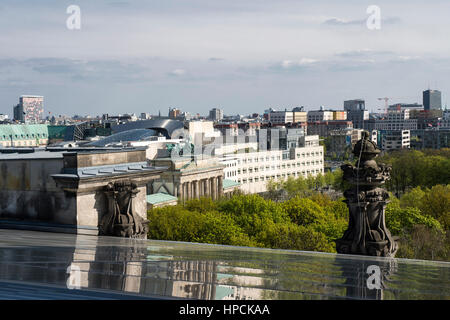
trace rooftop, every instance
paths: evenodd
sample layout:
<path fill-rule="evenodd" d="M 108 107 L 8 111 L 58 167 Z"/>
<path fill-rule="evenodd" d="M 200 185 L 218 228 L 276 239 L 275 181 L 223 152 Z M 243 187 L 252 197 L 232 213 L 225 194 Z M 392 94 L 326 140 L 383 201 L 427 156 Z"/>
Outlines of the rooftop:
<path fill-rule="evenodd" d="M 168 202 L 176 201 L 179 199 L 178 198 L 169 194 L 163 193 L 156 193 L 154 194 L 148 195 L 146 196 L 147 202 L 153 205 Z"/>
<path fill-rule="evenodd" d="M 223 182 L 223 189 L 226 189 L 239 186 L 241 184 L 232 180 L 226 179 L 224 179 Z"/>

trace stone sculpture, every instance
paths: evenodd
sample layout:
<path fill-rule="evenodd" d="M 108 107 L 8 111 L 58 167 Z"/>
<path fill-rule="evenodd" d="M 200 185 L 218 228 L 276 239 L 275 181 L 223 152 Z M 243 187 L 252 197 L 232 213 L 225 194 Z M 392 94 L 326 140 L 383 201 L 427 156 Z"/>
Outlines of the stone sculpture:
<path fill-rule="evenodd" d="M 133 201 L 139 191 L 137 188 L 136 184 L 129 181 L 121 181 L 113 183 L 111 182 L 105 186 L 105 191 L 108 201 L 108 212 L 103 217 L 100 224 L 100 234 L 105 235 L 133 238 L 146 238 L 148 227 L 147 221 L 142 218 L 134 212 Z"/>
<path fill-rule="evenodd" d="M 364 131 L 362 139 L 356 143 L 353 152 L 357 160 L 355 165 L 346 164 L 341 166 L 343 173 L 343 179 L 351 184 L 351 188 L 344 192 L 345 201 L 349 209 L 349 225 L 342 238 L 336 241 L 336 248 L 338 253 L 368 255 L 375 256 L 394 257 L 398 247 L 398 245 L 391 235 L 385 224 L 385 209 L 388 202 L 389 194 L 381 187 L 390 176 L 391 167 L 381 164 L 377 164 L 374 159 L 380 152 L 375 143 L 369 140 L 369 132 Z"/>

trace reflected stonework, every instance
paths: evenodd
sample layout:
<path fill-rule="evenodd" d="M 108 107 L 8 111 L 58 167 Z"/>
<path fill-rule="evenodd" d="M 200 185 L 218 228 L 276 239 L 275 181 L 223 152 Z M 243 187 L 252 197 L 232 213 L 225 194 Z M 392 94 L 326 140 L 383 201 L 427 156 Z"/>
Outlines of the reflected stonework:
<path fill-rule="evenodd" d="M 364 130 L 362 139 L 357 142 L 354 148 L 353 152 L 357 159 L 355 166 L 348 164 L 342 166 L 344 180 L 350 183 L 352 187 L 344 192 L 345 200 L 349 209 L 349 225 L 342 238 L 336 241 L 336 249 L 338 253 L 368 255 L 375 256 L 394 257 L 398 248 L 398 245 L 391 235 L 385 224 L 385 209 L 388 202 L 389 194 L 384 189 L 380 188 L 390 176 L 390 172 L 391 168 L 382 164 L 377 164 L 374 159 L 380 152 L 375 143 L 369 140 L 369 133 Z"/>
<path fill-rule="evenodd" d="M 139 191 L 136 184 L 129 181 L 119 181 L 121 182 L 109 183 L 105 188 L 105 194 L 107 195 L 108 203 L 108 212 L 103 216 L 99 227 L 101 235 L 117 236 L 131 238 L 146 238 L 148 230 L 148 222 L 134 212 L 133 201 Z"/>

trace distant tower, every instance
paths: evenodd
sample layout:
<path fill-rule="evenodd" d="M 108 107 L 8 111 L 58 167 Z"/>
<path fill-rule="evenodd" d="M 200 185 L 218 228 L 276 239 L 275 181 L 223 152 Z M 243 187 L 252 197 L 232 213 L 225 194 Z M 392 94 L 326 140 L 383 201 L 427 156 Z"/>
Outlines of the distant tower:
<path fill-rule="evenodd" d="M 44 112 L 44 108 L 43 101 L 44 97 L 42 96 L 22 95 L 19 99 L 19 104 L 14 107 L 14 120 L 15 120 L 27 123 L 39 123 L 42 117 Z"/>
<path fill-rule="evenodd" d="M 209 119 L 215 121 L 219 121 L 223 119 L 224 115 L 224 113 L 222 109 L 214 108 L 213 109 L 209 111 Z"/>
<path fill-rule="evenodd" d="M 180 109 L 176 108 L 169 108 L 169 112 L 168 114 L 169 118 L 174 119 L 180 116 L 181 112 Z"/>
<path fill-rule="evenodd" d="M 425 91 L 423 91 L 423 102 L 424 110 L 441 110 L 442 108 L 442 103 L 441 92 L 437 90 L 433 90 L 429 89 Z"/>

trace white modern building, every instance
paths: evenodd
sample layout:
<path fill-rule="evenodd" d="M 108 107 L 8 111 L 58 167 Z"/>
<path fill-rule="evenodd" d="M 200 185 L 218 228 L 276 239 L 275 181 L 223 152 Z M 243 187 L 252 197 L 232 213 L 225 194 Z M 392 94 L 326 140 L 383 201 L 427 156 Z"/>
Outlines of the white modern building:
<path fill-rule="evenodd" d="M 390 130 L 388 131 L 379 131 L 381 138 L 381 148 L 386 151 L 395 150 L 399 149 L 410 148 L 410 130 Z"/>
<path fill-rule="evenodd" d="M 290 177 L 296 178 L 301 176 L 306 178 L 309 174 L 315 176 L 320 173 L 324 174 L 324 153 L 323 146 L 319 146 L 319 136 L 304 136 L 301 147 L 284 150 L 270 150 L 258 152 L 242 153 L 223 155 L 219 161 L 225 166 L 224 171 L 224 179 L 228 179 L 240 183 L 242 191 L 246 193 L 258 193 L 267 191 L 267 183 L 271 180 L 278 181 L 285 180 Z"/>
<path fill-rule="evenodd" d="M 375 125 L 375 130 L 417 130 L 418 123 L 418 119 L 410 119 L 410 109 L 403 109 L 399 108 L 397 109 L 390 109 L 387 114 L 385 120 L 376 120 Z"/>

